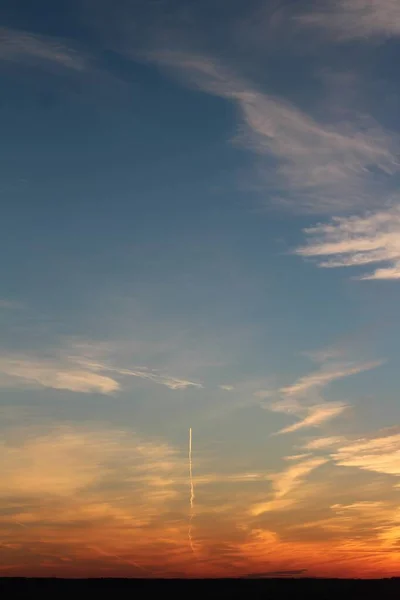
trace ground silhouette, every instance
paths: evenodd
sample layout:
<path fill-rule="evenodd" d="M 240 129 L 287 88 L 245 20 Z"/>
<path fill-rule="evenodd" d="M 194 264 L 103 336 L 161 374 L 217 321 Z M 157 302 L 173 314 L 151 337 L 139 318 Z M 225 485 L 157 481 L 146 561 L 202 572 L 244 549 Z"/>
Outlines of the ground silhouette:
<path fill-rule="evenodd" d="M 195 598 L 207 596 L 222 598 L 240 598 L 253 600 L 255 598 L 303 599 L 317 598 L 321 600 L 335 598 L 339 600 L 350 599 L 376 598 L 380 600 L 400 599 L 400 578 L 373 580 L 300 578 L 270 579 L 253 579 L 248 577 L 239 579 L 196 580 L 170 579 L 86 579 L 4 578 L 0 579 L 0 594 L 5 598 L 32 597 L 37 593 L 39 598 L 78 595 L 84 597 L 95 597 L 99 595 L 122 594 L 132 600 L 136 597 L 142 598 L 144 593 L 153 596 L 158 594 L 174 598 L 178 597 Z"/>

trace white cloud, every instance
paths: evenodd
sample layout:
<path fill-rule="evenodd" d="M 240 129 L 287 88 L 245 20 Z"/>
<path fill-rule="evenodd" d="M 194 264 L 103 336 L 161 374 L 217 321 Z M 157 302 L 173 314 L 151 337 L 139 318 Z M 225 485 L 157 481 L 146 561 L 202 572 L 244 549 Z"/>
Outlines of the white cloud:
<path fill-rule="evenodd" d="M 348 123 L 320 123 L 285 100 L 264 93 L 213 59 L 205 56 L 168 50 L 148 53 L 147 58 L 181 75 L 185 81 L 209 93 L 234 102 L 240 111 L 241 121 L 241 131 L 236 140 L 261 156 L 267 156 L 270 160 L 263 163 L 263 169 L 279 200 L 319 212 L 336 208 L 347 209 L 351 206 L 376 204 L 376 195 L 372 188 L 376 180 L 369 169 L 377 169 L 386 177 L 397 171 L 399 166 L 396 156 L 396 148 L 393 137 L 371 122 L 353 126 Z"/>
<path fill-rule="evenodd" d="M 32 386 L 37 386 L 83 393 L 91 393 L 96 392 L 104 394 L 109 394 L 117 391 L 120 387 L 117 381 L 107 376 L 92 372 L 89 370 L 79 369 L 65 363 L 61 362 L 17 356 L 4 356 L 0 358 L 0 384 L 7 387 Z"/>
<path fill-rule="evenodd" d="M 279 391 L 287 397 L 302 397 L 306 395 L 311 391 L 321 389 L 333 381 L 347 377 L 376 367 L 381 365 L 381 361 L 355 364 L 347 363 L 338 363 L 328 364 L 317 371 L 302 377 L 290 386 L 284 387 Z"/>
<path fill-rule="evenodd" d="M 365 470 L 400 476 L 400 433 L 367 439 L 361 439 L 351 443 L 341 446 L 332 454 L 332 458 L 339 465 L 351 467 L 356 467 Z"/>
<path fill-rule="evenodd" d="M 172 390 L 181 390 L 186 389 L 190 387 L 197 388 L 203 388 L 202 384 L 195 382 L 183 379 L 176 378 L 153 370 L 137 370 L 133 371 L 124 369 L 117 370 L 122 375 L 128 375 L 141 378 L 146 379 L 155 383 L 163 385 L 167 387 Z"/>
<path fill-rule="evenodd" d="M 305 233 L 308 237 L 308 244 L 295 250 L 297 254 L 304 257 L 326 257 L 317 264 L 322 268 L 357 267 L 382 263 L 384 265 L 358 277 L 365 280 L 391 280 L 400 278 L 400 206 L 395 206 L 383 211 L 368 213 L 362 217 L 354 216 L 346 218 L 335 217 L 329 224 L 319 224 L 314 227 L 305 229 Z"/>
<path fill-rule="evenodd" d="M 19 62 L 30 62 L 34 61 L 49 62 L 67 68 L 78 71 L 83 71 L 86 67 L 86 62 L 77 52 L 61 43 L 55 39 L 23 31 L 0 27 L 0 60 Z"/>
<path fill-rule="evenodd" d="M 66 390 L 79 393 L 92 393 L 111 394 L 122 389 L 121 381 L 128 376 L 144 379 L 167 387 L 172 390 L 183 390 L 190 387 L 197 388 L 202 388 L 202 384 L 184 379 L 174 377 L 156 370 L 148 369 L 144 367 L 129 369 L 109 366 L 106 362 L 99 362 L 87 359 L 85 355 L 68 355 L 59 351 L 59 357 L 54 359 L 44 358 L 40 356 L 0 354 L 0 386 L 7 387 L 41 387 Z"/>
<path fill-rule="evenodd" d="M 299 21 L 305 25 L 323 28 L 325 32 L 330 33 L 337 40 L 343 40 L 360 39 L 372 37 L 379 37 L 386 38 L 400 35 L 400 4 L 398 0 L 328 0 L 318 4 L 318 7 L 310 13 L 300 16 Z"/>
<path fill-rule="evenodd" d="M 303 428 L 312 427 L 316 427 L 338 416 L 348 408 L 347 405 L 343 404 L 330 402 L 318 405 L 315 405 L 306 409 L 308 414 L 304 419 L 290 426 L 284 428 L 278 433 L 291 433 Z"/>
<path fill-rule="evenodd" d="M 151 381 L 158 384 L 165 386 L 172 390 L 179 390 L 186 389 L 190 387 L 199 388 L 203 388 L 202 384 L 188 380 L 174 377 L 154 369 L 149 369 L 145 367 L 130 369 L 111 366 L 105 363 L 94 362 L 83 357 L 77 356 L 70 356 L 68 359 L 94 371 L 111 372 L 121 376 L 126 376 L 135 377 Z"/>
<path fill-rule="evenodd" d="M 364 363 L 336 363 L 324 365 L 317 371 L 298 379 L 294 384 L 280 388 L 276 393 L 281 398 L 263 406 L 268 409 L 275 412 L 280 412 L 300 418 L 301 420 L 280 430 L 277 434 L 290 433 L 308 427 L 317 427 L 343 413 L 349 407 L 343 402 L 324 402 L 320 393 L 322 389 L 332 382 L 379 366 L 381 362 L 375 361 Z"/>
<path fill-rule="evenodd" d="M 234 390 L 234 386 L 230 385 L 219 385 L 219 387 L 221 390 L 228 391 L 232 391 Z"/>

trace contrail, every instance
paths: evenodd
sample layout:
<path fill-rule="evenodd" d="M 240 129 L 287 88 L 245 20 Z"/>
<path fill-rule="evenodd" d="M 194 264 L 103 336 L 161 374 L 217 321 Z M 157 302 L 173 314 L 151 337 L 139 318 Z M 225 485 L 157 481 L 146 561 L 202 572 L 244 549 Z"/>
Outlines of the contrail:
<path fill-rule="evenodd" d="M 190 491 L 190 506 L 189 525 L 188 534 L 190 546 L 193 553 L 195 554 L 195 551 L 192 538 L 192 524 L 194 509 L 194 497 L 195 499 L 194 490 L 193 480 L 192 465 L 192 428 L 189 428 L 189 469 Z"/>

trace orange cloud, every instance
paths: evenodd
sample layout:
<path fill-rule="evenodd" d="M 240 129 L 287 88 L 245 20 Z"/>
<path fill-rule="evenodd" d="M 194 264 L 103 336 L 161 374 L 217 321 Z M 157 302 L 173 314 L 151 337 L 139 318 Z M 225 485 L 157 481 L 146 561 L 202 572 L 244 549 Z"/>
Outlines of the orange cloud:
<path fill-rule="evenodd" d="M 332 458 L 340 465 L 351 467 L 356 467 L 365 470 L 400 476 L 400 434 L 396 434 L 368 439 L 361 439 L 349 444 L 340 447 L 332 454 Z"/>

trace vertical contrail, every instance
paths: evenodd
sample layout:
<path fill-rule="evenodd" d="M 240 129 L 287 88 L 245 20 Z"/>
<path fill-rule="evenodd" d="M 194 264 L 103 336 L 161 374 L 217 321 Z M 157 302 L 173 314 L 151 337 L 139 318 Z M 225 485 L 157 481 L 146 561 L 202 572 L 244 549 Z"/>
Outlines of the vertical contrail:
<path fill-rule="evenodd" d="M 195 499 L 194 490 L 193 480 L 192 465 L 192 428 L 189 428 L 189 469 L 190 491 L 190 506 L 189 525 L 188 534 L 190 546 L 193 553 L 196 553 L 193 545 L 192 534 L 192 523 L 194 507 L 194 497 Z"/>

